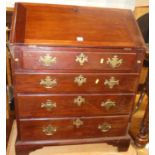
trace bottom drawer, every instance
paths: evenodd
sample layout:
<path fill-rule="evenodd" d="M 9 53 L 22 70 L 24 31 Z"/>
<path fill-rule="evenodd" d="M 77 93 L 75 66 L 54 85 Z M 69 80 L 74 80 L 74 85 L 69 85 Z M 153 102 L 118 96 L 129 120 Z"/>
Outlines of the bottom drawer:
<path fill-rule="evenodd" d="M 21 140 L 44 140 L 69 139 L 88 138 L 107 137 L 118 136 L 122 136 L 126 135 L 128 124 L 129 116 L 124 115 L 126 116 L 117 116 L 109 117 L 111 116 L 105 117 L 87 117 L 71 118 L 67 118 L 47 119 L 42 119 L 36 120 L 38 119 L 32 120 L 24 119 L 20 120 L 19 124 L 20 134 Z"/>

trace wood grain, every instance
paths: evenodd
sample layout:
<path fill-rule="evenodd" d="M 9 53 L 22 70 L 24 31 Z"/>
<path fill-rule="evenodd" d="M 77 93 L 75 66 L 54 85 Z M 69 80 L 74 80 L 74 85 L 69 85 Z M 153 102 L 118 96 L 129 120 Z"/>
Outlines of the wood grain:
<path fill-rule="evenodd" d="M 19 112 L 19 118 L 31 118 L 52 117 L 67 117 L 72 116 L 70 117 L 77 116 L 101 116 L 108 115 L 125 114 L 129 114 L 131 109 L 134 97 L 134 95 L 128 94 L 77 94 L 17 94 L 17 100 Z M 45 102 L 50 101 L 55 103 L 57 107 L 50 109 L 52 110 L 48 110 L 45 108 L 41 108 L 41 105 L 47 103 Z M 115 102 L 116 106 L 109 108 L 111 109 L 105 109 L 107 108 L 100 105 L 108 101 L 109 99 L 113 102 Z M 76 105 L 73 101 L 79 97 L 77 96 L 81 96 L 85 101 L 84 103 L 82 102 L 81 106 Z"/>
<path fill-rule="evenodd" d="M 129 117 L 131 116 L 131 110 L 133 106 L 133 97 L 137 90 L 139 74 L 143 63 L 145 49 L 145 45 L 136 22 L 131 11 L 119 9 L 107 9 L 91 7 L 66 6 L 60 5 L 37 4 L 23 3 L 16 3 L 10 40 L 10 46 L 12 57 L 12 61 L 14 89 L 18 135 L 16 145 L 16 151 L 17 155 L 28 155 L 29 152 L 44 146 L 57 145 L 97 143 L 107 143 L 118 147 L 118 151 L 127 151 L 130 141 L 128 134 Z M 104 108 L 103 113 L 99 106 L 103 96 L 106 99 L 110 98 L 117 101 L 117 108 L 107 112 Z M 40 104 L 45 101 L 47 97 L 51 100 L 55 100 L 59 109 L 55 108 L 55 112 L 51 113 L 39 109 Z M 57 62 L 49 67 L 45 66 L 37 59 L 47 54 L 57 58 Z M 73 98 L 77 95 L 83 95 L 88 103 L 77 110 L 72 104 Z M 106 60 L 118 54 L 119 59 L 123 59 L 122 65 L 114 69 L 108 64 L 106 64 Z M 43 127 L 47 127 L 50 124 L 57 126 L 59 130 L 52 136 L 47 136 L 42 131 Z M 112 127 L 108 132 L 103 133 L 97 129 L 99 123 L 109 122 Z M 89 60 L 82 65 L 74 60 L 81 52 L 87 55 Z M 73 125 L 73 121 L 78 118 L 82 119 L 84 124 L 78 129 Z M 55 85 L 51 88 L 45 88 L 45 78 L 49 82 L 55 80 Z M 76 80 L 79 76 L 84 77 L 86 81 L 80 85 Z M 112 83 L 117 85 L 109 87 L 108 83 L 110 79 L 115 79 Z M 100 64 L 100 58 L 104 58 L 104 63 Z"/>
<path fill-rule="evenodd" d="M 137 57 L 139 61 L 142 61 L 142 58 L 141 53 L 137 53 L 133 52 L 127 53 L 126 50 L 117 50 L 117 54 L 114 49 L 112 50 L 107 50 L 101 49 L 103 50 L 93 49 L 81 49 L 75 48 L 71 49 L 67 48 L 62 48 L 60 49 L 54 48 L 50 51 L 51 47 L 45 50 L 40 50 L 41 46 L 40 48 L 38 47 L 39 48 L 35 48 L 35 50 L 25 49 L 20 49 L 22 50 L 21 57 L 17 58 L 21 61 L 22 61 L 22 65 L 19 67 L 22 69 L 26 69 L 33 70 L 31 69 L 38 70 L 59 70 L 63 68 L 65 70 L 63 71 L 73 70 L 77 70 L 81 71 L 81 70 L 85 71 L 89 70 L 90 71 L 96 70 L 105 71 L 113 70 L 114 71 L 129 71 L 135 72 L 139 71 L 139 65 L 140 67 L 142 62 L 138 64 L 137 61 Z M 41 61 L 40 60 L 41 56 L 43 58 L 47 55 L 52 58 L 56 58 L 56 62 L 52 63 L 47 66 Z M 109 64 L 107 63 L 110 58 L 111 61 L 113 57 L 117 57 L 118 59 L 117 61 L 121 60 L 122 62 L 119 66 L 114 68 Z M 80 62 L 75 60 L 79 57 L 82 53 L 87 59 L 87 61 L 84 61 L 81 65 Z M 101 63 L 101 59 L 103 59 L 103 63 Z M 20 63 L 21 65 L 20 61 L 15 63 Z M 41 48 L 44 49 L 44 47 Z"/>
<path fill-rule="evenodd" d="M 117 92 L 135 92 L 136 90 L 136 85 L 138 81 L 137 75 L 135 74 L 117 74 L 111 73 L 111 74 L 85 73 L 82 74 L 78 73 L 53 73 L 49 74 L 17 74 L 15 75 L 16 81 L 16 91 L 26 93 L 42 93 L 40 92 L 47 93 L 53 93 L 68 92 L 73 93 L 78 92 L 82 93 L 83 92 Z M 56 79 L 57 83 L 53 88 L 45 88 L 45 86 L 40 84 L 41 80 L 43 80 L 47 78 L 49 76 L 51 80 L 52 80 Z M 109 86 L 108 85 L 104 85 L 105 80 L 110 80 L 111 77 L 115 77 L 115 80 L 119 80 L 119 84 L 118 85 L 114 85 L 113 88 L 109 88 Z M 76 77 L 79 77 L 80 75 L 85 78 L 86 78 L 86 82 L 79 86 L 78 83 L 74 82 Z M 99 78 L 99 83 L 97 84 L 95 83 L 97 78 L 98 80 Z"/>
<path fill-rule="evenodd" d="M 16 3 L 15 7 L 16 11 L 14 17 L 19 16 L 15 19 L 17 24 L 12 26 L 12 32 L 16 32 L 11 35 L 10 43 L 42 44 L 46 45 L 69 46 L 71 45 L 76 46 L 90 46 L 129 47 L 143 47 L 144 43 L 141 37 L 140 31 L 139 31 L 132 14 L 131 10 L 113 9 L 106 9 L 91 7 L 68 6 L 62 5 L 33 4 L 25 3 Z M 83 42 L 79 42 L 75 39 L 79 36 L 83 36 L 84 40 Z M 25 21 L 24 24 L 20 21 L 21 19 Z M 20 11 L 24 11 L 21 15 Z M 46 28 L 44 27 L 46 24 Z M 21 30 L 22 28 L 22 34 Z"/>
<path fill-rule="evenodd" d="M 129 117 L 127 116 L 119 117 L 121 116 L 117 116 L 112 117 L 79 117 L 83 124 L 77 128 L 73 123 L 73 121 L 77 119 L 77 117 L 73 118 L 72 117 L 68 118 L 57 118 L 43 119 L 45 118 L 39 119 L 33 119 L 35 120 L 29 119 L 22 119 L 20 120 L 20 124 L 21 140 L 25 140 L 29 141 L 34 140 L 60 140 L 77 139 L 82 138 L 80 139 L 87 138 L 94 138 L 114 136 L 121 136 L 125 135 L 127 131 L 128 121 Z M 57 128 L 57 130 L 54 134 L 49 136 L 47 135 L 42 131 L 44 127 L 48 127 L 46 126 L 51 125 Z M 107 123 L 111 125 L 111 129 L 107 132 L 103 132 L 99 129 L 98 128 L 99 124 Z"/>

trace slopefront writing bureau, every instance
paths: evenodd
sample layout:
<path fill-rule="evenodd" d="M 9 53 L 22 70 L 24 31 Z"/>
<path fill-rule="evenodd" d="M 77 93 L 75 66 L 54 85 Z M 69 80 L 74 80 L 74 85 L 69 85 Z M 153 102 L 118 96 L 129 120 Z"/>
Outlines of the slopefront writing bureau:
<path fill-rule="evenodd" d="M 89 7 L 39 4 L 23 3 L 16 3 L 10 39 L 10 47 L 12 55 L 12 62 L 14 85 L 14 92 L 18 133 L 16 144 L 16 151 L 17 155 L 26 155 L 31 151 L 44 146 L 73 144 L 94 143 L 106 143 L 118 146 L 119 151 L 126 151 L 130 143 L 130 138 L 128 135 L 128 130 L 133 104 L 135 94 L 137 90 L 139 75 L 142 66 L 145 49 L 145 45 L 132 13 L 130 10 L 112 9 L 108 9 Z"/>

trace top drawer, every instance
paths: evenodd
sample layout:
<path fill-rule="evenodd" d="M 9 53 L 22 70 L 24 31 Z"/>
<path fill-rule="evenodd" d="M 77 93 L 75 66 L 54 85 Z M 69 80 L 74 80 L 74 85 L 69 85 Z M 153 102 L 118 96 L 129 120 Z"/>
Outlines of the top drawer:
<path fill-rule="evenodd" d="M 56 47 L 54 48 L 50 47 L 38 48 L 40 47 L 32 48 L 25 47 L 21 47 L 17 49 L 19 50 L 15 50 L 15 63 L 18 69 L 33 70 L 68 70 L 66 71 L 73 70 L 82 71 L 91 70 L 98 71 L 96 70 L 105 71 L 121 71 L 138 72 L 141 66 L 142 62 L 142 53 L 137 53 L 133 51 L 128 52 L 122 49 L 107 49 L 75 48 L 60 48 Z"/>

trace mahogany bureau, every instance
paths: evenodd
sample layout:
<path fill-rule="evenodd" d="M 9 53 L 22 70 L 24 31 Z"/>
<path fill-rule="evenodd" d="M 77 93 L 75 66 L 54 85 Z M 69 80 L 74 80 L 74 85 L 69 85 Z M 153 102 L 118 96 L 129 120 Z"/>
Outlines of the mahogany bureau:
<path fill-rule="evenodd" d="M 135 94 L 136 94 L 139 77 L 143 61 L 145 50 L 145 45 L 131 10 L 113 9 L 107 9 L 91 7 L 68 6 L 60 5 L 37 4 L 25 3 L 16 3 L 10 39 L 10 47 L 12 55 L 12 62 L 14 86 L 14 92 L 18 133 L 16 144 L 16 151 L 17 155 L 27 155 L 29 152 L 44 146 L 92 143 L 107 143 L 111 145 L 117 146 L 119 151 L 126 151 L 130 143 L 130 138 L 128 135 L 128 129 L 130 122 Z"/>

